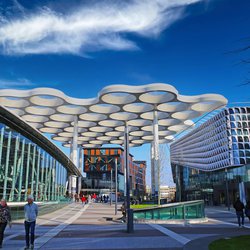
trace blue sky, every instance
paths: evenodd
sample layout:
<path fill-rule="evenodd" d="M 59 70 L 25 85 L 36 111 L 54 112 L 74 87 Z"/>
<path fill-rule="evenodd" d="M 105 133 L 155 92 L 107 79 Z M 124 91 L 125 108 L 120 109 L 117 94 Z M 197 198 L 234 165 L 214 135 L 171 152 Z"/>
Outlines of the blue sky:
<path fill-rule="evenodd" d="M 230 106 L 237 102 L 250 102 L 250 85 L 245 82 L 250 78 L 248 65 L 241 62 L 250 58 L 248 50 L 241 52 L 235 52 L 250 45 L 250 0 L 146 0 L 108 1 L 52 0 L 0 0 L 0 88 L 10 88 L 27 89 L 39 87 L 48 87 L 57 88 L 71 96 L 81 98 L 95 97 L 100 90 L 107 85 L 114 84 L 122 84 L 137 85 L 158 82 L 164 82 L 175 86 L 182 95 L 193 95 L 207 93 L 216 93 L 224 95 L 229 101 Z M 149 158 L 149 149 L 146 145 L 146 149 L 131 149 L 137 159 Z"/>

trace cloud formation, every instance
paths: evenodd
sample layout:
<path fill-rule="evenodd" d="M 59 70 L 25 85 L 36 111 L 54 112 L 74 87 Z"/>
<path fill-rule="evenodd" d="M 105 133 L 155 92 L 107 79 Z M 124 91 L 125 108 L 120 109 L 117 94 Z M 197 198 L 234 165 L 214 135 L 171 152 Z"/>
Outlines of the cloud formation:
<path fill-rule="evenodd" d="M 0 79 L 0 88 L 4 88 L 5 89 L 10 88 L 21 89 L 27 87 L 34 87 L 36 84 L 25 78 L 20 78 L 16 80 L 14 80 Z"/>
<path fill-rule="evenodd" d="M 37 54 L 46 54 L 50 53 L 55 54 L 74 54 L 83 55 L 89 52 L 107 49 L 112 50 L 131 50 L 138 49 L 138 47 L 131 37 L 131 34 L 148 38 L 157 37 L 160 33 L 174 22 L 182 17 L 186 6 L 203 0 L 132 0 L 130 1 L 99 1 L 95 4 L 77 6 L 77 9 L 63 12 L 58 12 L 52 8 L 44 7 L 32 13 L 27 13 L 23 9 L 21 15 L 17 18 L 7 19 L 2 15 L 0 18 L 0 53 L 12 55 Z"/>

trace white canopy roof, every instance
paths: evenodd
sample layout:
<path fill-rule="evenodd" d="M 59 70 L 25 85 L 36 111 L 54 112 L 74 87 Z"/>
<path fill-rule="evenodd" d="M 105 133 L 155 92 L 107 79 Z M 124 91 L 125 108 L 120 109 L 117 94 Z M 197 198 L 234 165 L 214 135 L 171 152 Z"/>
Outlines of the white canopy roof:
<path fill-rule="evenodd" d="M 157 110 L 159 127 L 159 142 L 164 143 L 171 142 L 173 135 L 192 125 L 191 119 L 201 116 L 205 113 L 222 107 L 227 104 L 227 99 L 221 95 L 215 94 L 207 94 L 192 96 L 180 95 L 176 89 L 171 85 L 160 83 L 151 84 L 138 86 L 120 85 L 111 85 L 104 88 L 99 92 L 97 97 L 89 99 L 80 99 L 67 96 L 62 92 L 56 89 L 48 88 L 39 88 L 28 90 L 24 90 L 4 89 L 0 90 L 0 104 L 6 107 L 43 133 L 48 133 L 53 134 L 52 139 L 62 142 L 63 146 L 69 146 L 73 136 L 74 124 L 74 116 L 78 115 L 78 144 L 87 147 L 100 147 L 101 145 L 109 143 L 123 145 L 123 135 L 126 120 L 130 126 L 129 138 L 130 146 L 139 146 L 145 143 L 150 143 L 153 139 L 153 121 L 154 117 L 153 112 Z"/>

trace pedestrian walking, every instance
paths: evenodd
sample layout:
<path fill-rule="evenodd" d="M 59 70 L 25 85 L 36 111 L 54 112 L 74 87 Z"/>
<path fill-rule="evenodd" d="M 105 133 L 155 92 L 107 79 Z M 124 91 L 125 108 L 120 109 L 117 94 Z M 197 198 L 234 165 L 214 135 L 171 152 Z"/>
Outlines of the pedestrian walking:
<path fill-rule="evenodd" d="M 126 222 L 126 204 L 124 201 L 121 207 L 122 215 L 122 219 L 121 217 L 122 222 Z"/>
<path fill-rule="evenodd" d="M 92 197 L 92 201 L 95 202 L 96 202 L 97 195 L 94 193 Z"/>
<path fill-rule="evenodd" d="M 83 195 L 81 199 L 83 206 L 84 206 L 87 200 L 87 198 Z"/>
<path fill-rule="evenodd" d="M 88 195 L 88 203 L 91 203 L 92 198 L 91 195 Z"/>
<path fill-rule="evenodd" d="M 10 228 L 11 228 L 11 215 L 10 210 L 5 199 L 2 199 L 0 205 L 0 248 L 2 248 L 2 244 L 4 237 L 4 232 L 7 225 L 8 223 Z"/>
<path fill-rule="evenodd" d="M 250 200 L 248 200 L 245 208 L 245 212 L 246 218 L 247 216 L 250 222 Z"/>
<path fill-rule="evenodd" d="M 34 249 L 34 247 L 35 231 L 36 219 L 38 215 L 38 206 L 32 201 L 34 200 L 32 195 L 29 195 L 27 199 L 27 203 L 28 202 L 24 207 L 25 217 L 24 226 L 25 224 L 26 241 L 26 245 L 25 249 L 29 249 L 29 247 L 32 249 Z"/>
<path fill-rule="evenodd" d="M 239 227 L 244 227 L 244 213 L 243 208 L 244 210 L 244 204 L 241 202 L 239 196 L 233 205 L 236 211 L 237 219 L 238 219 L 238 223 Z"/>

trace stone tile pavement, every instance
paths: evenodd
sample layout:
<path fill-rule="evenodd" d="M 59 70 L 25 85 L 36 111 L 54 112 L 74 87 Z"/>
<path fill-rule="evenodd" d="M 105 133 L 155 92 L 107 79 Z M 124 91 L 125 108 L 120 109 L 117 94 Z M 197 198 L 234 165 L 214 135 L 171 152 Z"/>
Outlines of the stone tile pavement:
<path fill-rule="evenodd" d="M 191 250 L 198 250 L 208 249 L 209 242 L 217 238 L 230 237 L 235 235 L 250 234 L 250 224 L 247 220 L 245 228 L 237 228 L 235 212 L 218 207 L 210 207 L 206 209 L 206 214 L 208 218 L 207 222 L 195 224 L 134 224 L 134 233 L 128 234 L 126 231 L 126 225 L 120 220 L 121 214 L 120 210 L 116 216 L 114 213 L 114 205 L 99 203 L 92 203 L 83 207 L 81 203 L 72 203 L 67 206 L 50 214 L 39 216 L 37 221 L 36 232 L 35 249 L 84 249 L 88 250 L 111 249 L 134 250 L 132 249 L 157 250 L 169 249 L 176 250 L 182 249 Z M 3 249 L 24 249 L 25 242 L 23 221 L 15 221 L 12 228 L 6 230 L 5 238 L 3 246 Z"/>

